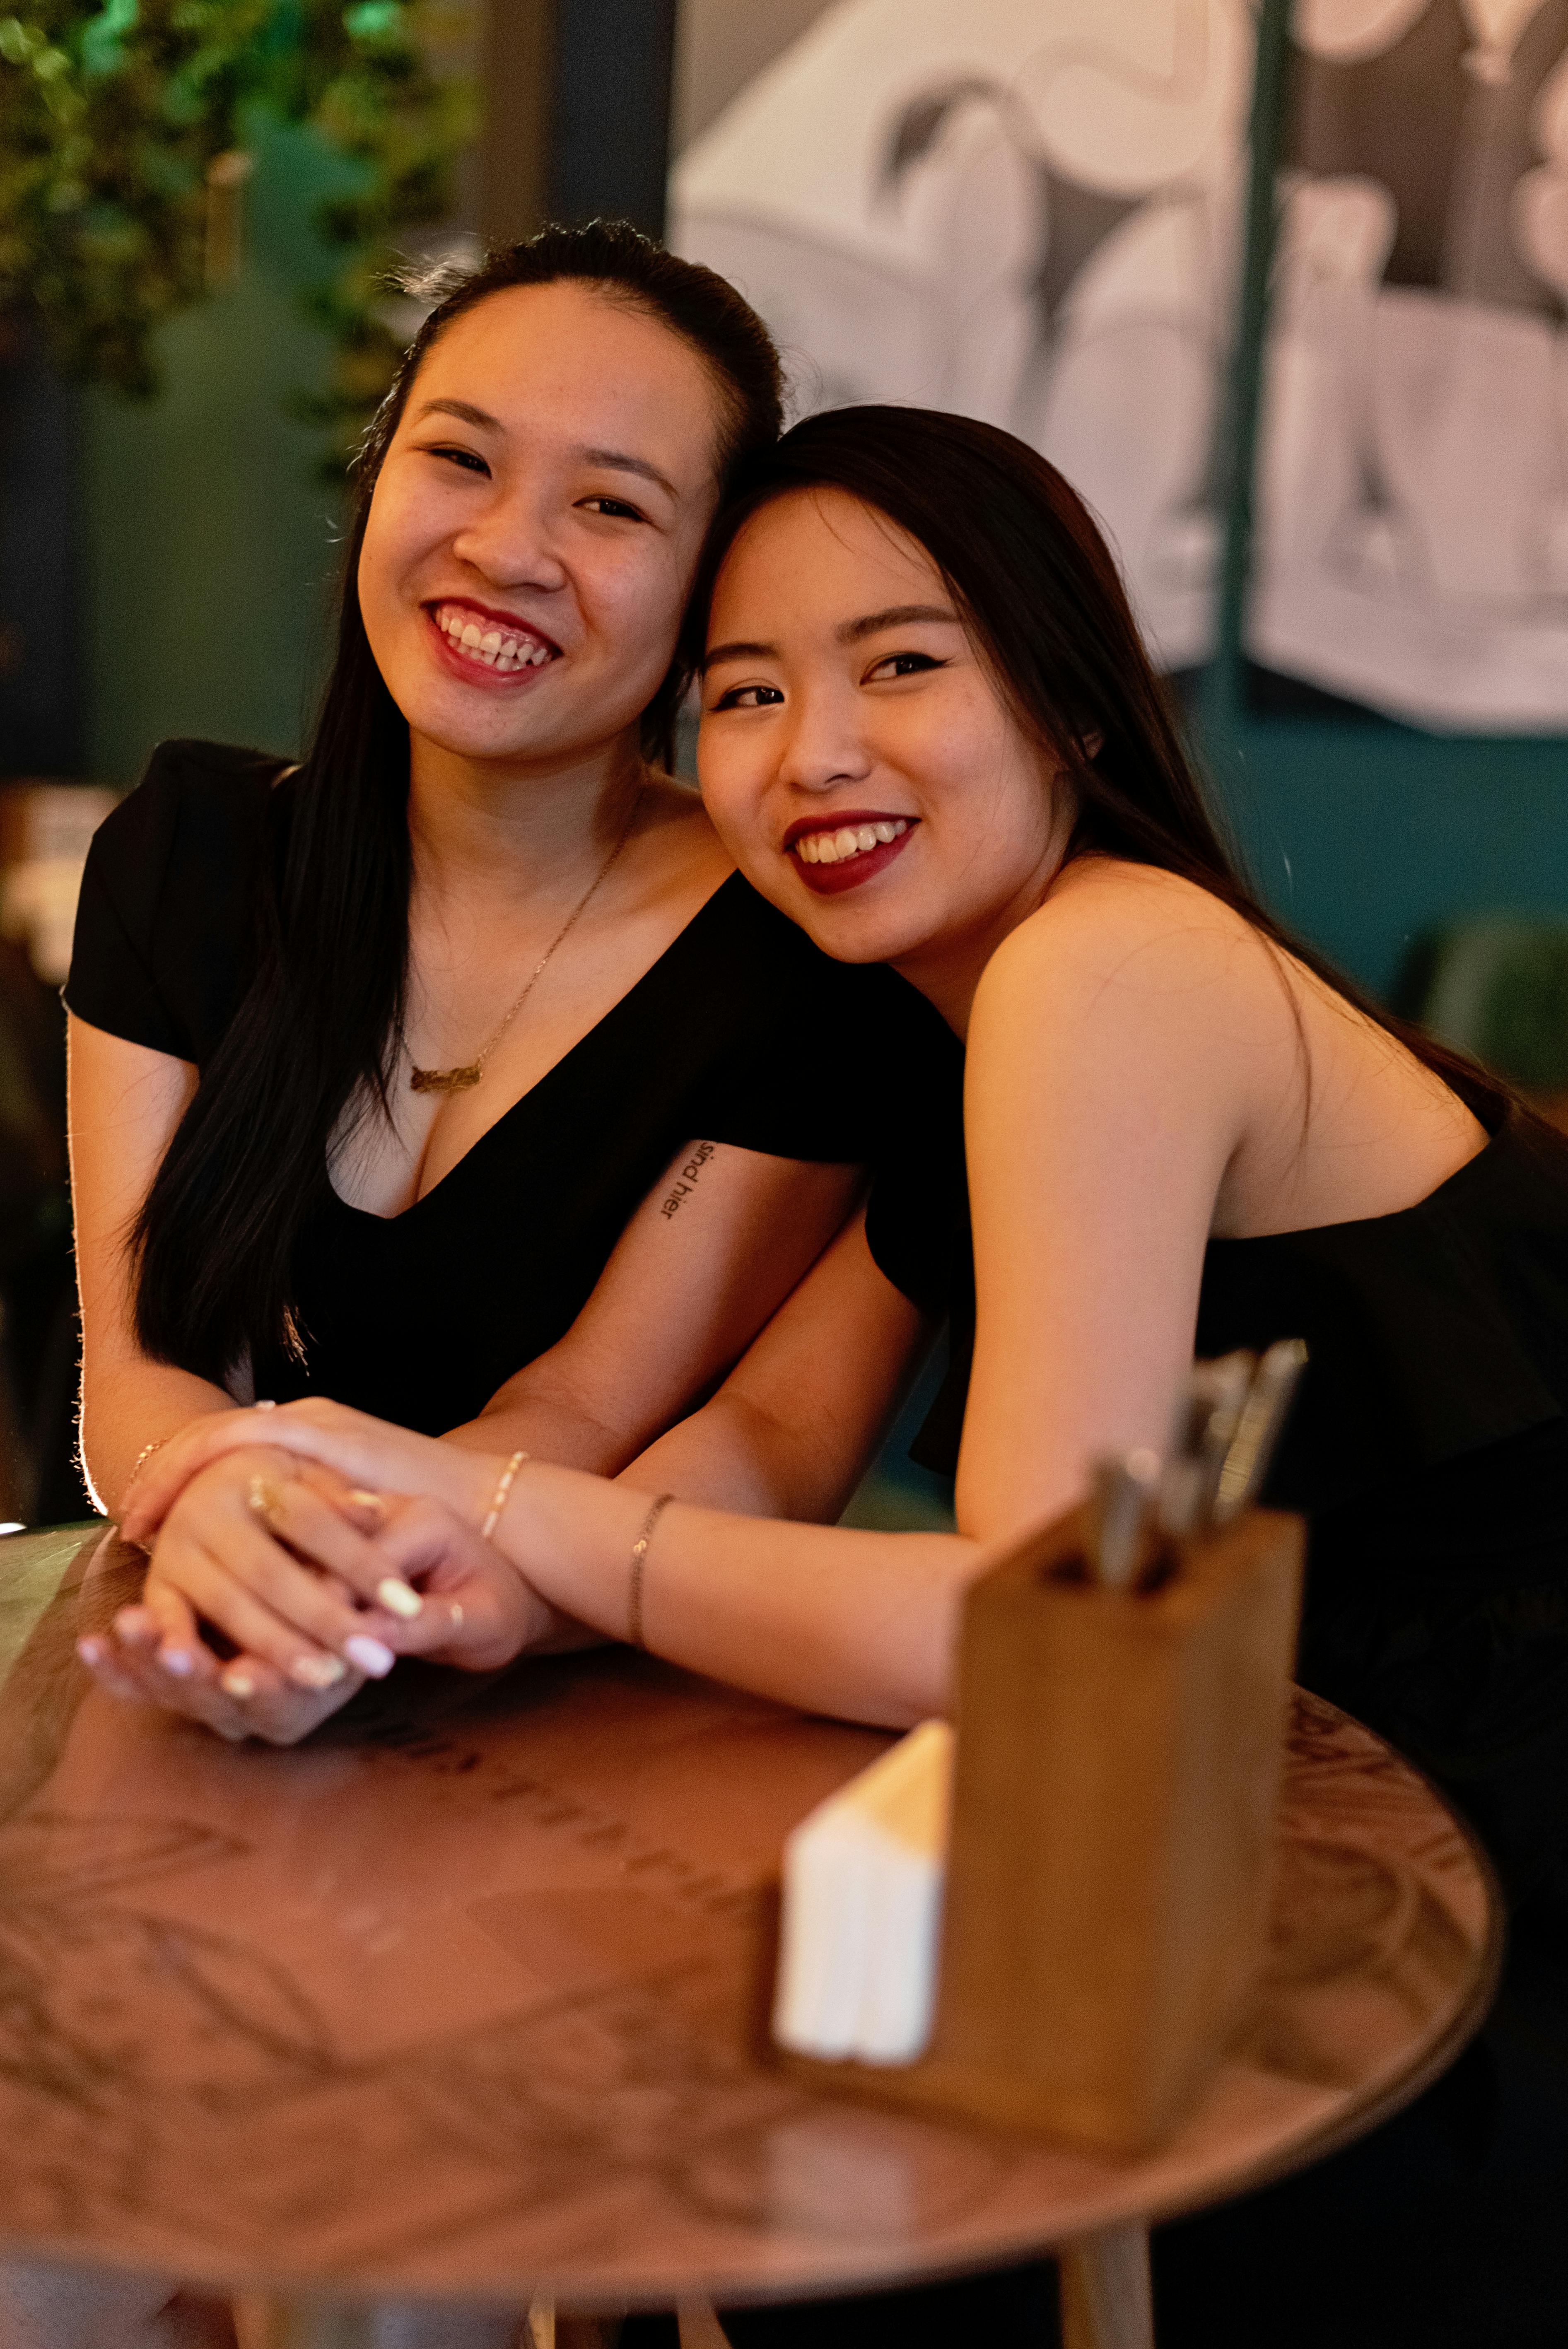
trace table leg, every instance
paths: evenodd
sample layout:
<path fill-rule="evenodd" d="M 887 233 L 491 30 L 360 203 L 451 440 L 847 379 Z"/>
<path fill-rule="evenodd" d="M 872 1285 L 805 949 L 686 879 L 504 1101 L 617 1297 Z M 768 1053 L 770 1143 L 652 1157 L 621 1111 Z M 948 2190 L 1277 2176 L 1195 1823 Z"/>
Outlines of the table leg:
<path fill-rule="evenodd" d="M 1058 2263 L 1064 2349 L 1155 2349 L 1147 2230 L 1135 2223 L 1088 2236 L 1059 2251 Z"/>
<path fill-rule="evenodd" d="M 269 2295 L 242 2295 L 233 2302 L 238 2349 L 513 2349 L 520 2342 L 534 2349 L 538 2340 L 536 2320 L 541 2305 L 547 2313 L 550 2340 L 554 2333 L 554 2304 L 536 2302 L 525 2323 L 517 2315 L 488 2314 L 467 2308 L 442 2309 L 432 2304 L 389 2302 L 356 2304 L 275 2298 Z"/>
<path fill-rule="evenodd" d="M 377 2312 L 374 2306 L 354 2306 L 285 2301 L 260 2294 L 236 2296 L 233 2308 L 238 2349 L 374 2349 Z"/>

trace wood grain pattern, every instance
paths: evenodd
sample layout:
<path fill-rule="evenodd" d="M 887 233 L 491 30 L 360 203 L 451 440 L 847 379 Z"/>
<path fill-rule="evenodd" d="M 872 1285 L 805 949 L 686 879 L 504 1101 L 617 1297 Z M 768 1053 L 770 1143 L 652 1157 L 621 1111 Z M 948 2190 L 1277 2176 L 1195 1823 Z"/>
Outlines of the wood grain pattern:
<path fill-rule="evenodd" d="M 213 2287 L 525 2303 L 541 2294 L 574 2310 L 824 2293 L 961 2271 L 1226 2195 L 1355 2135 L 1444 2066 L 1480 2015 L 1496 1959 L 1497 1917 L 1484 1866 L 1436 1795 L 1376 1740 L 1314 1701 L 1298 1702 L 1287 1768 L 1281 1881 L 1266 1994 L 1256 2023 L 1174 2141 L 1151 2158 L 1124 2164 L 943 2122 L 870 2110 L 805 2087 L 764 2059 L 761 2032 L 784 1833 L 887 1744 L 879 1734 L 798 1716 L 621 1651 L 549 1661 L 491 1683 L 408 1667 L 300 1750 L 228 1746 L 172 1717 L 103 1699 L 73 1661 L 73 1640 L 134 1588 L 135 1563 L 114 1547 L 20 1536 L 0 1544 L 0 1587 L 26 1618 L 0 1705 L 0 2240 L 15 2252 L 179 2274 Z"/>

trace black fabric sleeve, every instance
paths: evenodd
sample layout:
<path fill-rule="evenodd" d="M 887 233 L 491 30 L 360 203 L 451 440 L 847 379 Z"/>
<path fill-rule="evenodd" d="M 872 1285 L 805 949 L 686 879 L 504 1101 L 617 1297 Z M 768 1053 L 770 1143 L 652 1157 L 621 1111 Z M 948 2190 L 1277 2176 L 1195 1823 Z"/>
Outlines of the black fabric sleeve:
<path fill-rule="evenodd" d="M 63 992 L 67 1006 L 78 1017 L 106 1032 L 156 1050 L 186 1059 L 192 1057 L 190 1040 L 156 987 L 150 951 L 178 814 L 178 785 L 158 751 L 141 784 L 100 824 L 90 844 L 78 904 L 70 969 Z"/>
<path fill-rule="evenodd" d="M 285 762 L 256 753 L 204 743 L 175 741 L 157 748 L 142 781 L 99 827 L 90 844 L 78 904 L 65 1004 L 77 1017 L 113 1036 L 201 1065 L 210 1057 L 250 980 L 254 959 L 252 901 L 267 796 Z"/>
<path fill-rule="evenodd" d="M 885 967 L 840 964 L 819 952 L 803 932 L 748 891 L 735 896 L 736 929 L 732 982 L 752 997 L 744 1015 L 732 1021 L 729 1043 L 702 1086 L 694 1133 L 773 1155 L 879 1167 L 920 1148 L 932 1129 L 961 1120 L 962 1049 L 938 1013 L 912 987 Z"/>

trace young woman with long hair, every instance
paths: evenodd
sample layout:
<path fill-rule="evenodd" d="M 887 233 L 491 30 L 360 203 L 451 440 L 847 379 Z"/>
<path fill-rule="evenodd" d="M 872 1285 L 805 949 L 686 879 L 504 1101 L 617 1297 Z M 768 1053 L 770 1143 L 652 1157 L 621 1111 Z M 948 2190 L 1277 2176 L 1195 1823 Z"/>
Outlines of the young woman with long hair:
<path fill-rule="evenodd" d="M 85 1330 L 83 1454 L 97 1496 L 116 1511 L 136 1466 L 188 1422 L 237 1398 L 328 1394 L 427 1433 L 617 1472 L 722 1374 L 837 1229 L 909 1086 L 956 1084 L 958 1049 L 912 989 L 831 962 L 739 877 L 694 792 L 669 779 L 681 612 L 721 489 L 778 434 L 779 364 L 763 325 L 727 283 L 615 223 L 548 232 L 442 284 L 359 460 L 334 664 L 310 750 L 300 766 L 208 744 L 168 743 L 92 846 L 69 984 L 73 1174 Z M 297 1735 L 391 1658 L 372 1638 L 348 1657 L 305 1651 L 235 1586 L 225 1623 L 247 1651 L 221 1669 L 186 1609 L 91 1651 L 96 1669 L 238 1734 Z M 263 1445 L 193 1484 L 165 1538 L 213 1620 L 231 1551 L 263 1579 L 289 1562 L 251 1503 Z M 908 1315 L 885 1348 L 888 1400 L 908 1357 Z M 638 1320 L 617 1309 L 630 1267 Z"/>
<path fill-rule="evenodd" d="M 857 1255 L 895 1291 L 952 1318 L 955 1392 L 929 1433 L 957 1467 L 957 1533 L 925 1537 L 761 1522 L 674 1501 L 631 1568 L 649 1496 L 556 1465 L 526 1464 L 487 1546 L 477 1537 L 501 1465 L 315 1402 L 276 1414 L 278 1445 L 399 1499 L 371 1537 L 348 1528 L 336 1563 L 357 1604 L 374 1606 L 389 1575 L 424 1595 L 410 1621 L 373 1615 L 392 1645 L 449 1652 L 454 1600 L 481 1661 L 522 1652 L 558 1609 L 693 1669 L 815 1709 L 899 1725 L 945 1707 L 956 1617 L 967 1585 L 1005 1543 L 1076 1499 L 1096 1455 L 1164 1444 L 1176 1385 L 1194 1355 L 1304 1337 L 1312 1363 L 1269 1497 L 1309 1515 L 1312 1539 L 1300 1677 L 1380 1728 L 1457 1795 L 1489 1841 L 1514 1902 L 1514 1963 L 1497 2018 L 1457 2076 L 1360 2148 L 1232 2210 L 1167 2233 L 1158 2256 L 1161 2341 L 1544 2344 L 1568 2333 L 1568 2241 L 1557 2206 L 1568 2146 L 1568 1147 L 1467 1063 L 1386 1017 L 1273 920 L 1243 882 L 1210 815 L 1102 540 L 1072 490 L 1033 452 L 986 425 L 909 410 L 862 408 L 809 419 L 763 459 L 715 537 L 694 608 L 704 680 L 700 768 L 708 809 L 742 870 L 831 956 L 903 972 L 966 1041 L 967 1206 L 956 1174 L 945 1209 L 930 1165 L 907 1159 L 778 1314 L 683 1441 L 735 1398 L 783 1454 L 800 1440 L 799 1364 L 828 1345 L 835 1267 Z M 246 1413 L 194 1432 L 151 1463 L 127 1530 L 148 1540 L 187 1476 L 255 1428 Z M 836 2338 L 891 2338 L 852 2305 Z M 304 1506 L 286 1485 L 276 1505 L 286 1532 Z M 360 1618 L 346 1602 L 327 1636 L 340 1643 Z M 658 1445 L 633 1481 L 661 1490 Z"/>

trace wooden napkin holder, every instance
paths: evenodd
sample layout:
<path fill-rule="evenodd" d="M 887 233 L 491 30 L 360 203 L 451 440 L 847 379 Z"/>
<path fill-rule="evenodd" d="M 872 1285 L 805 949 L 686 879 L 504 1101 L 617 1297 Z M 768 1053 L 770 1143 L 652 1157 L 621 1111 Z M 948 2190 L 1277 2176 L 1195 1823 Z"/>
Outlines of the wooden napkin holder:
<path fill-rule="evenodd" d="M 925 2056 L 900 2067 L 787 2057 L 820 2085 L 1063 2137 L 1109 2154 L 1143 2152 L 1173 2132 L 1251 2012 L 1267 1939 L 1277 1803 L 1302 1582 L 1304 1529 L 1297 1517 L 1254 1508 L 1223 1529 L 1149 1545 L 1137 1589 L 1111 1590 L 1095 1582 L 1087 1560 L 1094 1523 L 1087 1506 L 1029 1538 L 970 1589 L 961 1629 L 955 1772 L 934 2030 Z"/>

